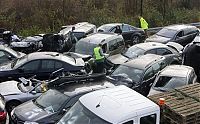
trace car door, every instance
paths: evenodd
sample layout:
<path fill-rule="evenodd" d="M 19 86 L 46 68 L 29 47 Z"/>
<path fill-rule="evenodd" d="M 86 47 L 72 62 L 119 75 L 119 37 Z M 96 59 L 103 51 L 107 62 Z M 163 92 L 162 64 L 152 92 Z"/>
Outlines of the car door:
<path fill-rule="evenodd" d="M 69 101 L 65 103 L 64 108 L 63 106 L 61 111 L 60 109 L 60 111 L 57 115 L 56 117 L 55 115 L 52 121 L 54 121 L 55 124 L 58 120 L 60 120 L 63 115 L 76 103 L 83 94 L 79 94 L 75 96 L 74 96 L 68 100 Z"/>
<path fill-rule="evenodd" d="M 154 74 L 153 67 L 150 67 L 145 71 L 142 84 L 140 89 L 141 91 L 140 90 L 141 94 L 142 94 L 146 96 L 148 95 L 150 88 L 149 88 L 151 83 L 153 82 L 154 78 Z"/>
<path fill-rule="evenodd" d="M 33 60 L 31 61 L 30 61 L 24 64 L 16 69 L 17 72 L 15 76 L 19 78 L 20 77 L 30 78 L 31 77 L 35 75 L 36 75 L 36 78 L 41 79 L 39 77 L 41 76 L 37 74 L 39 73 L 38 72 L 40 64 L 40 60 Z"/>
<path fill-rule="evenodd" d="M 197 30 L 196 30 L 192 28 L 188 28 L 184 30 L 185 41 L 184 44 L 185 42 L 184 46 L 188 44 L 189 43 L 191 43 L 193 39 L 194 39 L 197 34 Z"/>
<path fill-rule="evenodd" d="M 186 39 L 189 37 L 186 35 L 184 35 L 184 31 L 179 31 L 175 36 L 174 42 L 178 43 L 184 46 L 187 45 Z"/>
<path fill-rule="evenodd" d="M 174 63 L 178 64 L 179 63 L 179 59 L 177 55 L 174 54 L 169 50 L 165 48 L 159 48 L 157 49 L 156 50 L 156 54 L 159 55 L 165 56 L 165 57 L 167 61 L 172 61 L 170 62 Z"/>
<path fill-rule="evenodd" d="M 45 59 L 47 60 L 41 60 L 41 66 L 38 72 L 40 76 L 40 79 L 48 79 L 50 75 L 54 70 L 55 72 L 55 61 L 50 59 Z"/>
<path fill-rule="evenodd" d="M 125 41 L 129 41 L 131 39 L 132 33 L 131 31 L 130 33 L 130 26 L 126 24 L 122 24 L 122 35 Z"/>

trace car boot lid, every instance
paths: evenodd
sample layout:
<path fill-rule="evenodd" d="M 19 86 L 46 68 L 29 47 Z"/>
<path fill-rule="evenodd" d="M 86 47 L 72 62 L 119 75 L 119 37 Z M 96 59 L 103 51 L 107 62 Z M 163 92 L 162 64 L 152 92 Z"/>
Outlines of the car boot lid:
<path fill-rule="evenodd" d="M 19 91 L 17 84 L 19 83 L 16 81 L 8 81 L 0 83 L 0 91 L 1 95 L 5 96 L 8 95 L 12 95 L 21 93 L 20 89 Z"/>

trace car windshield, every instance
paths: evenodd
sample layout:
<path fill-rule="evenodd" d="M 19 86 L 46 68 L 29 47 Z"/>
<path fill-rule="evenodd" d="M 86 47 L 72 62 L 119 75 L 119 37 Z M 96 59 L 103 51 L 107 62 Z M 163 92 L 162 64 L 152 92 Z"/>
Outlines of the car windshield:
<path fill-rule="evenodd" d="M 58 111 L 66 101 L 66 99 L 67 101 L 69 97 L 68 96 L 64 94 L 59 92 L 60 91 L 52 90 L 51 89 L 49 90 L 35 100 L 34 103 L 43 109 L 49 112 L 53 113 Z"/>
<path fill-rule="evenodd" d="M 93 113 L 84 106 L 78 101 L 68 112 L 64 115 L 58 123 L 59 124 L 110 124 L 110 123 L 102 119 Z"/>
<path fill-rule="evenodd" d="M 26 55 L 22 57 L 17 59 L 13 60 L 11 66 L 12 68 L 18 66 L 22 65 L 23 64 L 27 61 L 27 56 L 29 55 Z"/>
<path fill-rule="evenodd" d="M 143 74 L 143 70 L 131 67 L 126 66 L 124 65 L 120 65 L 117 69 L 113 71 L 113 72 L 110 76 L 114 78 L 116 77 L 117 79 L 117 76 L 121 76 L 122 77 L 131 79 L 133 83 L 137 84 L 141 79 Z"/>
<path fill-rule="evenodd" d="M 99 26 L 98 32 L 109 32 L 109 30 L 114 26 L 108 25 L 104 25 L 100 27 Z"/>
<path fill-rule="evenodd" d="M 93 49 L 98 45 L 96 44 L 89 43 L 89 41 L 86 41 L 80 40 L 75 46 L 75 53 L 78 53 L 86 55 L 93 55 Z"/>
<path fill-rule="evenodd" d="M 163 76 L 159 76 L 156 80 L 155 86 L 153 87 L 157 88 L 172 89 L 177 88 L 175 87 L 179 87 L 185 85 L 185 84 L 187 81 L 188 80 L 184 77 L 175 77 Z"/>
<path fill-rule="evenodd" d="M 163 37 L 172 38 L 176 35 L 177 31 L 175 30 L 165 28 L 161 29 L 158 33 L 155 34 Z"/>
<path fill-rule="evenodd" d="M 121 54 L 124 56 L 129 58 L 130 59 L 135 58 L 140 55 L 143 55 L 145 51 L 142 49 L 138 47 L 134 46 L 133 46 L 128 49 L 123 53 Z"/>

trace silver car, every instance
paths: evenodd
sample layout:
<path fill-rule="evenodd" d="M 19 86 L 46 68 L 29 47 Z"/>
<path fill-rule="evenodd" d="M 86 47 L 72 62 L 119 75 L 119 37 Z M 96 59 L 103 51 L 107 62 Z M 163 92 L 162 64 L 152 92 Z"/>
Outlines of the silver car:
<path fill-rule="evenodd" d="M 167 91 L 171 90 L 175 88 L 190 84 L 196 83 L 197 77 L 195 73 L 193 68 L 189 66 L 181 65 L 171 65 L 166 67 L 161 71 L 159 72 L 153 84 L 149 93 L 149 96 L 152 95 Z"/>
<path fill-rule="evenodd" d="M 3 100 L 5 102 L 5 106 L 8 113 L 10 113 L 12 109 L 22 103 L 27 101 L 38 97 L 45 91 L 44 87 L 45 86 L 40 84 L 42 83 L 33 83 L 30 81 L 29 80 L 26 84 L 23 80 L 23 82 L 19 82 L 12 80 L 14 81 L 8 81 L 0 83 L 0 95 L 1 99 L 0 100 Z"/>

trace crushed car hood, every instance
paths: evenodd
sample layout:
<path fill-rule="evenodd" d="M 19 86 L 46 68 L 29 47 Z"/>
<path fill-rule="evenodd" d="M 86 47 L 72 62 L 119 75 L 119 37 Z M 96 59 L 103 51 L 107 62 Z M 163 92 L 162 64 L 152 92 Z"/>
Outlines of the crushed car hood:
<path fill-rule="evenodd" d="M 155 34 L 156 35 L 153 35 L 146 39 L 146 42 L 155 42 L 166 43 L 171 40 L 170 38 L 159 36 Z"/>
<path fill-rule="evenodd" d="M 17 94 L 21 93 L 20 89 L 19 91 L 17 84 L 19 83 L 16 81 L 8 81 L 0 83 L 0 94 L 4 96 L 8 95 Z"/>
<path fill-rule="evenodd" d="M 107 58 L 108 60 L 114 64 L 121 64 L 129 60 L 128 58 L 120 54 L 116 54 L 116 55 L 111 56 Z"/>
<path fill-rule="evenodd" d="M 54 113 L 52 113 L 40 108 L 34 104 L 32 100 L 30 101 L 29 101 L 20 105 L 14 109 L 14 114 L 17 115 L 20 119 L 28 121 L 38 121 L 48 116 L 50 116 Z"/>

